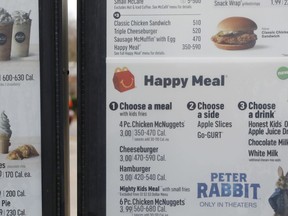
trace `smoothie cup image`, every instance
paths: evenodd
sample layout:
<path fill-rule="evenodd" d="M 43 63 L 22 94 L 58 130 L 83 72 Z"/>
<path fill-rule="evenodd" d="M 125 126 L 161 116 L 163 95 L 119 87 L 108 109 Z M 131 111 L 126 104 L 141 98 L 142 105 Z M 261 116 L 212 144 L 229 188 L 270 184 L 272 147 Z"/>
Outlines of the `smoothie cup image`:
<path fill-rule="evenodd" d="M 0 9 L 0 61 L 5 61 L 10 60 L 11 54 L 11 43 L 12 35 L 13 21 L 12 17 L 5 9 L 1 8 Z"/>
<path fill-rule="evenodd" d="M 0 153 L 3 154 L 7 154 L 9 152 L 10 140 L 12 133 L 10 123 L 8 118 L 4 111 L 1 113 L 0 120 Z"/>
<path fill-rule="evenodd" d="M 14 20 L 14 22 L 12 36 L 12 56 L 17 57 L 27 57 L 29 54 L 30 38 L 31 24 L 32 20 L 30 18 L 30 11 L 27 13 L 23 11 L 16 11 L 11 14 Z"/>

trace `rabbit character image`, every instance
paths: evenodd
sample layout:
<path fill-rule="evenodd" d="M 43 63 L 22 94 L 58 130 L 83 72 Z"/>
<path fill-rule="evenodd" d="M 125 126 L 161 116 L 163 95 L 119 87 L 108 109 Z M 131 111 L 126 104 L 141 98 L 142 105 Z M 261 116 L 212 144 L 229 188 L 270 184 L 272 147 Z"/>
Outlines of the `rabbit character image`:
<path fill-rule="evenodd" d="M 288 172 L 284 177 L 284 173 L 282 167 L 278 167 L 278 174 L 279 178 L 276 184 L 276 188 L 277 187 L 274 193 L 270 196 L 269 201 L 269 202 L 275 213 L 274 216 L 288 216 Z"/>

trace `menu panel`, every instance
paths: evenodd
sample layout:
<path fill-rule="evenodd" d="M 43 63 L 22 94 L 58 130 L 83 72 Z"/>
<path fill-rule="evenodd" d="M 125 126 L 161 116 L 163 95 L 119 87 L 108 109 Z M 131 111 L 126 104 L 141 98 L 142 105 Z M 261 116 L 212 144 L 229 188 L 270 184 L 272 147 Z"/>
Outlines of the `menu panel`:
<path fill-rule="evenodd" d="M 41 139 L 40 100 L 40 75 L 39 52 L 39 29 L 38 0 L 29 1 L 17 0 L 12 1 L 0 0 L 0 101 L 1 99 L 0 108 L 1 115 L 0 122 L 0 177 L 1 181 L 0 192 L 0 215 L 6 216 L 19 215 L 26 215 L 37 216 L 42 215 L 41 167 Z"/>
<path fill-rule="evenodd" d="M 265 1 L 225 1 L 178 0 L 178 1 L 126 0 L 107 1 L 106 107 L 107 169 L 106 203 L 107 215 L 160 216 L 193 215 L 197 214 L 210 215 L 287 215 L 287 198 L 287 131 L 288 127 L 287 102 L 287 81 L 288 67 L 286 58 L 288 49 L 287 2 L 281 0 Z"/>
<path fill-rule="evenodd" d="M 273 215 L 273 208 L 281 208 L 279 202 L 285 195 L 279 195 L 282 187 L 286 188 L 287 178 L 287 137 L 288 125 L 287 62 L 272 61 L 260 62 L 223 61 L 199 62 L 190 60 L 174 62 L 165 61 L 143 62 L 110 60 L 107 65 L 107 170 L 107 215 L 169 215 L 169 216 L 198 214 L 235 215 Z M 125 91 L 119 91 L 114 78 L 118 73 L 122 74 L 122 80 L 118 84 L 124 86 L 134 82 L 135 86 Z"/>
<path fill-rule="evenodd" d="M 130 1 L 128 0 L 115 0 L 113 1 L 107 1 L 108 10 L 107 11 L 107 51 L 109 57 L 211 57 L 235 57 L 244 56 L 251 57 L 268 56 L 279 57 L 288 55 L 288 47 L 287 42 L 288 36 L 287 11 L 288 3 L 283 0 L 263 1 L 226 0 L 218 1 L 184 0 L 157 1 L 149 0 Z"/>

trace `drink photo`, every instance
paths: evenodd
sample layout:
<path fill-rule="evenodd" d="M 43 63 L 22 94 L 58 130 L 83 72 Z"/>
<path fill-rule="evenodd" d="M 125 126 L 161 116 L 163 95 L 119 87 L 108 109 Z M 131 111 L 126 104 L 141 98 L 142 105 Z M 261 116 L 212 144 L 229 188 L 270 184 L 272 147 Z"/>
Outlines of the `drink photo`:
<path fill-rule="evenodd" d="M 31 21 L 30 16 L 31 10 L 27 13 L 23 11 L 15 11 L 11 14 L 14 20 L 14 22 L 12 34 L 12 56 L 15 57 L 26 57 L 29 55 L 30 37 L 31 24 L 32 20 Z"/>
<path fill-rule="evenodd" d="M 0 61 L 5 61 L 10 60 L 11 54 L 11 40 L 12 36 L 13 20 L 12 16 L 3 8 L 0 8 Z"/>

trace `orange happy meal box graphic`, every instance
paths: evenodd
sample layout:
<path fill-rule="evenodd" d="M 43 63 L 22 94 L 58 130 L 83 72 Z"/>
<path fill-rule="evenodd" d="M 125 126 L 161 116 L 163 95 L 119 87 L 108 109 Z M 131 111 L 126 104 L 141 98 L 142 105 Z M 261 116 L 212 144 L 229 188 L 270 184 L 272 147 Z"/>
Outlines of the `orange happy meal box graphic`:
<path fill-rule="evenodd" d="M 119 91 L 119 92 L 123 92 L 128 90 L 136 88 L 135 87 L 135 80 L 134 76 L 129 70 L 127 67 L 122 68 L 122 69 L 118 67 L 118 68 L 115 69 L 113 80 L 114 85 L 115 89 Z"/>

